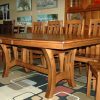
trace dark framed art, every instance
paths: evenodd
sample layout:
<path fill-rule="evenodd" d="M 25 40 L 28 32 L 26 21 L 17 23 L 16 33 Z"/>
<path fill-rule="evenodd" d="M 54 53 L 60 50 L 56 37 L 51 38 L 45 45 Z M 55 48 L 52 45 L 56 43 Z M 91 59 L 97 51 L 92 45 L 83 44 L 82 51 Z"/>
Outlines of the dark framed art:
<path fill-rule="evenodd" d="M 9 4 L 2 4 L 4 5 L 0 5 L 0 20 L 5 20 L 10 19 L 9 8 Z"/>
<path fill-rule="evenodd" d="M 17 11 L 28 11 L 32 10 L 32 0 L 16 0 L 16 5 Z"/>
<path fill-rule="evenodd" d="M 57 7 L 58 3 L 58 0 L 39 0 L 35 1 L 37 2 L 37 9 L 44 9 L 53 8 Z"/>

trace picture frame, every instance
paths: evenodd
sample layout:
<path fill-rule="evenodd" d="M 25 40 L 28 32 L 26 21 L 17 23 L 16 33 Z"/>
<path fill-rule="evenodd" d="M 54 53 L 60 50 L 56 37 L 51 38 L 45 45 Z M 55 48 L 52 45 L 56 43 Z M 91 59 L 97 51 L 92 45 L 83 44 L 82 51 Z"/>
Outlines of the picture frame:
<path fill-rule="evenodd" d="M 38 10 L 42 9 L 55 8 L 56 8 L 58 4 L 58 0 L 38 0 L 36 1 L 37 7 Z"/>
<path fill-rule="evenodd" d="M 83 18 L 81 14 L 79 13 L 70 13 L 72 14 L 68 14 L 67 17 L 68 20 L 82 20 Z"/>
<path fill-rule="evenodd" d="M 7 4 L 0 5 L 0 20 L 5 20 L 10 19 L 9 6 L 8 2 Z"/>
<path fill-rule="evenodd" d="M 39 14 L 37 17 L 37 21 L 39 21 L 42 22 L 40 21 L 44 22 L 54 20 L 58 20 L 58 14 Z"/>
<path fill-rule="evenodd" d="M 31 25 L 32 23 L 32 16 L 19 16 L 21 17 L 17 17 L 17 24 L 22 25 Z"/>
<path fill-rule="evenodd" d="M 16 7 L 17 11 L 28 11 L 32 10 L 32 0 L 16 0 Z"/>

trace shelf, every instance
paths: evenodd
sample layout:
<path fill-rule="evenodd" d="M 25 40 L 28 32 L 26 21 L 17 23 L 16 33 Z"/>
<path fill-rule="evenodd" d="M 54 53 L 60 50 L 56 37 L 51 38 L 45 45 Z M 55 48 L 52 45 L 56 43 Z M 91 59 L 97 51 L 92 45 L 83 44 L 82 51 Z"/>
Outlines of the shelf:
<path fill-rule="evenodd" d="M 89 5 L 85 10 L 86 11 L 100 11 L 100 4 L 91 4 L 93 5 Z"/>
<path fill-rule="evenodd" d="M 81 7 L 70 7 L 67 9 L 67 13 L 76 13 L 81 12 L 94 11 L 100 11 L 100 4 L 91 4 L 93 5 L 88 5 L 86 9 L 84 9 Z"/>
<path fill-rule="evenodd" d="M 67 9 L 67 13 L 73 13 L 84 12 L 84 9 L 81 7 L 70 7 Z"/>

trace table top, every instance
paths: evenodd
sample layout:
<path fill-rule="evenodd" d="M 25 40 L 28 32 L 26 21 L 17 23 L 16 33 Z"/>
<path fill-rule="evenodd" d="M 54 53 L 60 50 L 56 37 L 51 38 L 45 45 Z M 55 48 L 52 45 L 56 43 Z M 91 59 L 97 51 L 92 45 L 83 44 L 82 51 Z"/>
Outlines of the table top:
<path fill-rule="evenodd" d="M 95 44 L 99 44 L 100 42 L 100 37 L 96 37 L 95 35 L 95 37 L 91 36 L 92 37 L 88 36 L 70 36 L 63 34 L 58 35 L 60 34 L 35 34 L 27 33 L 29 34 L 23 33 L 22 34 L 6 35 L 4 35 L 0 34 L 0 43 L 4 44 L 13 45 L 17 45 L 31 47 L 47 48 L 52 49 L 61 49 L 61 50 L 73 48 L 84 46 L 92 45 Z"/>

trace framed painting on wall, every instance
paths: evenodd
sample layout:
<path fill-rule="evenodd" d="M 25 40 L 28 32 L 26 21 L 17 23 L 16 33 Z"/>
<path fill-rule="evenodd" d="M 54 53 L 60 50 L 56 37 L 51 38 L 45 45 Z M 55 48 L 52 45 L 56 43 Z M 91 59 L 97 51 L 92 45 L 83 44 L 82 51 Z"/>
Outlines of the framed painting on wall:
<path fill-rule="evenodd" d="M 79 13 L 71 13 L 67 15 L 67 19 L 70 20 L 82 20 L 83 18 L 83 16 Z"/>
<path fill-rule="evenodd" d="M 2 4 L 4 5 L 0 5 L 0 20 L 5 20 L 10 19 L 9 8 L 9 4 Z"/>
<path fill-rule="evenodd" d="M 17 11 L 28 11 L 32 9 L 32 0 L 16 0 L 16 3 Z"/>
<path fill-rule="evenodd" d="M 32 16 L 20 16 L 22 17 L 17 17 L 17 24 L 22 25 L 31 25 L 32 23 Z"/>
<path fill-rule="evenodd" d="M 53 8 L 57 7 L 58 0 L 38 0 L 36 1 L 37 5 L 37 9 L 42 9 Z"/>
<path fill-rule="evenodd" d="M 53 20 L 58 20 L 58 14 L 39 14 L 37 17 L 37 21 L 45 21 L 43 22 Z"/>

